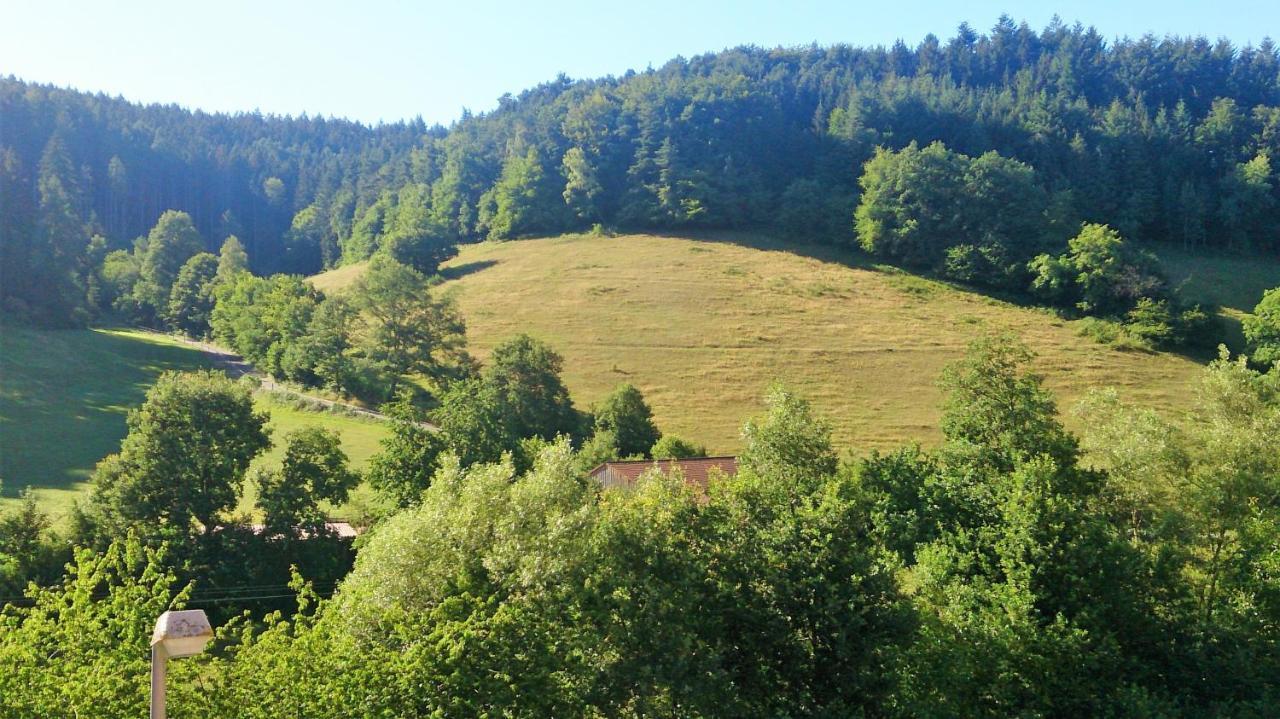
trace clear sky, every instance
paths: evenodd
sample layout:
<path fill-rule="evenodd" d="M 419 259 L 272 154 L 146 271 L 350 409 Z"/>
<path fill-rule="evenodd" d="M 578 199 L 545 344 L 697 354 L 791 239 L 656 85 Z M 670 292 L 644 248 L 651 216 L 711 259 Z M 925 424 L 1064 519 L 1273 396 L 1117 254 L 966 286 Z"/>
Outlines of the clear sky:
<path fill-rule="evenodd" d="M 415 117 L 448 125 L 465 107 L 477 112 L 491 109 L 504 92 L 514 93 L 563 73 L 576 78 L 608 75 L 658 65 L 677 55 L 689 56 L 743 44 L 767 46 L 846 42 L 857 45 L 888 45 L 900 38 L 913 45 L 930 31 L 946 40 L 963 19 L 985 32 L 1003 11 L 1039 30 L 1057 13 L 1066 21 L 1095 26 L 1104 37 L 1174 34 L 1229 38 L 1241 46 L 1280 32 L 1280 0 L 1191 1 L 1187 0 L 1077 0 L 1057 4 L 895 0 L 792 2 L 654 0 L 623 3 L 454 0 L 448 3 L 394 1 L 176 0 L 4 0 L 0 14 L 0 75 L 123 96 L 134 101 L 172 103 L 214 111 L 258 110 L 280 114 L 308 113 L 352 118 L 371 123 Z"/>

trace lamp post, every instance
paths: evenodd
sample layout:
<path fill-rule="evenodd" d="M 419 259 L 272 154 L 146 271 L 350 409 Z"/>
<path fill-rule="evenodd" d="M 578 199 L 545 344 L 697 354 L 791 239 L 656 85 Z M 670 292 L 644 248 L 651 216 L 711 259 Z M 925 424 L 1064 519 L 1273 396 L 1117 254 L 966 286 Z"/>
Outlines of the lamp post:
<path fill-rule="evenodd" d="M 153 634 L 151 644 L 151 698 L 150 719 L 166 719 L 165 692 L 166 664 L 168 659 L 186 657 L 201 653 L 214 634 L 204 610 L 166 611 L 158 618 Z"/>

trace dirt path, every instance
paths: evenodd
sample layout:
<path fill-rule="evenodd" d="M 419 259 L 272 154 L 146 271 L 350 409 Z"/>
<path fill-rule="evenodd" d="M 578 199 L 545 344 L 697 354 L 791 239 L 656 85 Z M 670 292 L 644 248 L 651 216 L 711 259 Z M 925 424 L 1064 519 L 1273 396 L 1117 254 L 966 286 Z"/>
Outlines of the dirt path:
<path fill-rule="evenodd" d="M 267 374 L 258 370 L 241 357 L 226 349 L 210 343 L 193 340 L 179 336 L 173 336 L 178 342 L 197 349 L 206 354 L 212 361 L 215 367 L 224 371 L 234 380 L 249 374 L 259 381 L 261 389 L 288 395 L 331 408 L 339 408 L 355 414 L 383 421 L 391 419 L 386 415 L 370 409 L 305 393 L 280 384 Z M 436 430 L 435 426 L 423 423 L 426 428 Z"/>

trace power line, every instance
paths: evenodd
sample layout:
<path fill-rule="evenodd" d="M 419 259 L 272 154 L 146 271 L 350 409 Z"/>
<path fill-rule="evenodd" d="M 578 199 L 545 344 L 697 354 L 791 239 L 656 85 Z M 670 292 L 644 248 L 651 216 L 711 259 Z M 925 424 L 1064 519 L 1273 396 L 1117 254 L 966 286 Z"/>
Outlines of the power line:
<path fill-rule="evenodd" d="M 206 603 L 246 603 L 259 600 L 294 597 L 300 596 L 297 592 L 293 592 L 291 585 L 249 585 L 242 587 L 231 587 L 214 591 L 194 593 L 185 603 L 189 604 Z M 337 590 L 338 581 L 329 581 L 310 586 L 310 592 L 325 599 L 331 597 Z M 36 598 L 23 596 L 21 597 L 0 597 L 0 605 L 25 606 L 35 606 Z M 111 592 L 95 593 L 89 597 L 96 602 L 111 598 Z M 251 592 L 277 592 L 281 590 L 291 590 L 285 593 L 255 594 Z"/>

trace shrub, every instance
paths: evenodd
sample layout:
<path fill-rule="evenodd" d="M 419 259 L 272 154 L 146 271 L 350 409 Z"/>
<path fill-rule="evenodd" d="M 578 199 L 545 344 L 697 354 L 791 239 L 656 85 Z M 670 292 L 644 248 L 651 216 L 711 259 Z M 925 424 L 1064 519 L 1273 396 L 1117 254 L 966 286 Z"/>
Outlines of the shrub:
<path fill-rule="evenodd" d="M 1244 333 L 1255 361 L 1265 364 L 1280 362 L 1280 288 L 1275 288 L 1265 293 L 1262 299 L 1255 308 L 1253 314 L 1245 318 L 1243 325 Z"/>
<path fill-rule="evenodd" d="M 1140 299 L 1135 307 L 1127 313 L 1124 329 L 1130 335 L 1154 346 L 1166 346 L 1176 343 L 1178 335 L 1177 319 L 1170 309 L 1168 300 L 1153 300 L 1145 297 Z"/>
<path fill-rule="evenodd" d="M 1024 285 L 1025 271 L 1018 264 L 1009 261 L 1007 251 L 1002 245 L 989 244 L 978 246 L 969 243 L 948 248 L 943 265 L 943 274 L 952 279 L 963 282 L 1007 289 L 1017 288 Z"/>
<path fill-rule="evenodd" d="M 708 450 L 705 446 L 692 443 L 673 435 L 663 435 L 653 446 L 650 452 L 652 457 L 657 460 L 668 459 L 680 459 L 706 456 Z"/>

